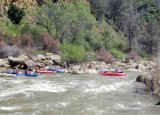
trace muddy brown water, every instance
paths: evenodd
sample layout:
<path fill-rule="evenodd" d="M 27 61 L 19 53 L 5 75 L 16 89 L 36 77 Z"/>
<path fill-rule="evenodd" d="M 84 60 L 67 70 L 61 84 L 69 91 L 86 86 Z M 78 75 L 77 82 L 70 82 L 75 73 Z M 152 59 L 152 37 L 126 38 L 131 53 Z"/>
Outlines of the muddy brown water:
<path fill-rule="evenodd" d="M 144 85 L 140 83 L 136 83 L 135 80 L 139 73 L 133 72 L 129 72 L 126 77 L 107 77 L 96 74 L 91 75 L 77 75 L 63 74 L 45 75 L 41 75 L 35 78 L 30 77 L 0 78 L 0 115 L 11 115 L 9 114 L 16 115 L 160 115 L 160 107 L 154 107 L 154 105 L 157 101 L 153 99 L 150 95 L 147 95 L 144 91 Z"/>

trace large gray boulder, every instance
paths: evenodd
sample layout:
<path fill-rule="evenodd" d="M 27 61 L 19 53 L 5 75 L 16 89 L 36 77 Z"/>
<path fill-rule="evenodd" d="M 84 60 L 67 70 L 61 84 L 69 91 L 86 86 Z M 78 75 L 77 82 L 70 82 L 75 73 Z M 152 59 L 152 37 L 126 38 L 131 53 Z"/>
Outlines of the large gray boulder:
<path fill-rule="evenodd" d="M 61 57 L 59 55 L 55 55 L 51 53 L 46 53 L 45 58 L 59 63 L 61 62 Z"/>
<path fill-rule="evenodd" d="M 20 55 L 18 58 L 19 58 L 26 60 L 24 61 L 29 60 L 28 56 L 24 55 Z"/>
<path fill-rule="evenodd" d="M 80 70 L 81 68 L 81 66 L 79 65 L 75 65 L 70 68 L 73 70 Z"/>
<path fill-rule="evenodd" d="M 45 56 L 41 54 L 37 54 L 37 57 L 36 55 L 37 60 L 45 60 Z"/>
<path fill-rule="evenodd" d="M 148 74 L 147 72 L 143 72 L 145 73 L 141 73 L 136 79 L 137 82 L 141 82 L 144 83 L 144 78 L 149 75 Z"/>
<path fill-rule="evenodd" d="M 27 60 L 29 61 L 25 61 L 25 64 L 28 66 L 26 67 L 33 68 L 37 66 L 37 64 L 32 60 Z"/>
<path fill-rule="evenodd" d="M 9 57 L 8 58 L 9 63 L 13 63 L 11 62 L 16 63 L 25 63 L 25 59 L 21 57 L 19 57 L 15 58 L 11 56 Z"/>
<path fill-rule="evenodd" d="M 97 70 L 95 69 L 84 69 L 84 72 L 88 74 L 97 74 Z"/>
<path fill-rule="evenodd" d="M 138 69 L 144 71 L 142 70 L 147 70 L 147 67 L 146 66 L 142 64 L 138 64 Z"/>
<path fill-rule="evenodd" d="M 69 73 L 79 75 L 86 73 L 82 70 L 73 70 Z"/>
<path fill-rule="evenodd" d="M 7 64 L 6 60 L 2 59 L 0 59 L 0 67 L 4 67 L 6 64 L 7 66 Z"/>

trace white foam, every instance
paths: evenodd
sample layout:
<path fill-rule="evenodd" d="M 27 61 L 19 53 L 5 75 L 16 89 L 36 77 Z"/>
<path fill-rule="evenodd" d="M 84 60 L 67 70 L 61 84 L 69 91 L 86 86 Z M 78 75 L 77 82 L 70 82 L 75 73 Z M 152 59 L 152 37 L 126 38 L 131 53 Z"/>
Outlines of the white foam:
<path fill-rule="evenodd" d="M 96 83 L 94 88 L 92 83 L 92 85 L 88 85 L 90 86 L 86 88 L 86 87 L 82 90 L 85 90 L 82 92 L 87 93 L 89 92 L 94 93 L 107 92 L 116 91 L 120 89 L 120 87 L 131 84 L 127 82 L 119 82 L 109 85 L 105 85 L 97 86 L 97 85 Z"/>
<path fill-rule="evenodd" d="M 56 85 L 44 83 L 45 84 L 34 84 L 31 86 L 23 90 L 28 91 L 42 91 L 53 92 L 57 92 L 58 93 L 67 91 L 66 87 L 65 89 L 66 86 L 62 85 Z"/>
<path fill-rule="evenodd" d="M 29 92 L 39 91 L 50 92 L 55 93 L 59 93 L 64 92 L 68 90 L 66 87 L 67 87 L 66 85 L 56 84 L 52 82 L 48 81 L 47 82 L 41 81 L 35 81 L 35 83 L 28 85 L 19 84 L 14 86 L 15 87 L 4 90 L 1 90 L 0 93 L 0 100 L 4 97 L 6 98 L 7 96 L 14 95 L 20 93 L 26 94 L 24 95 L 27 97 L 29 97 L 31 93 Z M 14 83 L 18 83 L 16 82 L 20 83 L 19 81 L 15 81 Z"/>
<path fill-rule="evenodd" d="M 105 110 L 102 110 L 95 106 L 91 105 L 90 106 L 85 108 L 87 111 L 93 112 L 97 115 L 102 115 L 104 111 Z M 81 112 L 82 112 L 82 111 L 81 110 Z M 84 112 L 84 111 L 83 110 L 83 112 Z"/>
<path fill-rule="evenodd" d="M 112 107 L 118 110 L 122 110 L 127 108 L 122 104 L 118 103 L 116 103 L 116 105 Z"/>
<path fill-rule="evenodd" d="M 22 108 L 20 107 L 0 107 L 0 110 L 9 110 L 7 111 L 12 110 L 16 110 Z"/>

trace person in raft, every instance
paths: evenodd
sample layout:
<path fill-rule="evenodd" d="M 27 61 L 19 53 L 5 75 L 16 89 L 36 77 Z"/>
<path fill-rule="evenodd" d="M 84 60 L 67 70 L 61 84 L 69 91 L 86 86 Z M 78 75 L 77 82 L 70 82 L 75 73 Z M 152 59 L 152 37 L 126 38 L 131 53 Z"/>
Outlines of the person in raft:
<path fill-rule="evenodd" d="M 93 63 L 91 63 L 88 65 L 88 69 L 93 69 Z"/>
<path fill-rule="evenodd" d="M 14 72 L 17 74 L 22 74 L 19 70 L 18 68 L 15 68 Z"/>
<path fill-rule="evenodd" d="M 123 70 L 121 69 L 117 69 L 117 68 L 111 72 L 123 73 Z"/>
<path fill-rule="evenodd" d="M 28 69 L 25 69 L 25 74 L 29 74 Z"/>

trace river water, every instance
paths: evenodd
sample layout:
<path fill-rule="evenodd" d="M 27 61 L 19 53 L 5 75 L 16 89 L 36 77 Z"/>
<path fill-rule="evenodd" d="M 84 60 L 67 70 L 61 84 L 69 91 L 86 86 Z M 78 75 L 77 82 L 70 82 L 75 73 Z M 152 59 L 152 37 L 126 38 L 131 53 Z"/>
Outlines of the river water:
<path fill-rule="evenodd" d="M 106 77 L 95 74 L 93 75 L 78 75 L 62 74 L 46 75 L 42 75 L 36 78 L 28 77 L 3 78 L 0 78 L 0 115 L 6 115 L 10 114 L 15 115 L 160 115 L 160 107 L 153 107 L 156 102 L 150 95 L 145 94 L 143 85 L 135 82 L 136 76 L 137 78 L 138 73 L 131 72 L 127 73 L 127 77 L 119 78 L 121 77 Z"/>

